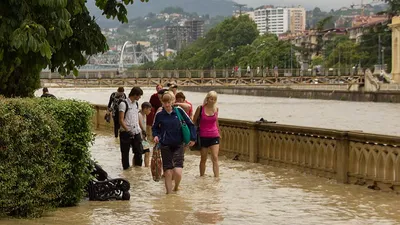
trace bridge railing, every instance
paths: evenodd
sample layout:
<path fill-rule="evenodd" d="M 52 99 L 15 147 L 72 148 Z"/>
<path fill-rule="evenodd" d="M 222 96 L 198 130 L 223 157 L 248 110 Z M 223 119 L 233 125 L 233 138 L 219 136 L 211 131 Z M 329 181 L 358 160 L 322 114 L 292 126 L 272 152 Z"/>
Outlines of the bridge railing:
<path fill-rule="evenodd" d="M 70 75 L 63 77 L 56 72 L 52 73 L 48 71 L 44 71 L 40 74 L 41 79 L 58 79 L 62 78 L 67 79 L 99 79 L 122 78 L 218 78 L 241 77 L 252 77 L 256 78 L 265 77 L 291 77 L 314 76 L 340 76 L 359 75 L 363 73 L 359 70 L 358 72 L 351 68 L 342 68 L 340 69 L 337 68 L 333 69 L 310 70 L 290 69 L 280 69 L 276 70 L 272 69 L 253 69 L 248 72 L 242 69 L 237 71 L 228 69 L 208 70 L 130 70 L 120 72 L 107 70 L 103 71 L 80 71 L 77 77 Z"/>
<path fill-rule="evenodd" d="M 222 136 L 221 150 L 232 154 L 240 154 L 243 160 L 281 166 L 289 167 L 316 175 L 334 179 L 340 182 L 358 184 L 365 184 L 387 190 L 400 189 L 400 137 L 345 131 L 264 123 L 260 123 L 221 119 L 220 124 Z"/>
<path fill-rule="evenodd" d="M 296 126 L 225 119 L 219 119 L 221 137 L 220 152 L 232 158 L 236 155 L 239 160 L 285 167 L 336 180 L 337 182 L 365 185 L 364 184 L 386 190 L 400 191 L 400 137 L 349 131 Z M 97 128 L 108 129 L 112 130 L 112 126 L 103 119 L 107 109 L 105 105 L 95 105 L 96 114 L 93 120 Z"/>

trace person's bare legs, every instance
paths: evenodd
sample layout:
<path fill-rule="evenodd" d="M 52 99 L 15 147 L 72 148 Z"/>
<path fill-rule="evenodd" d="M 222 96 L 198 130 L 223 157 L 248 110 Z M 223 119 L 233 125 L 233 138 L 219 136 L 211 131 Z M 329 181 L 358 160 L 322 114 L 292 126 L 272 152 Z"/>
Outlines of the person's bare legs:
<path fill-rule="evenodd" d="M 218 158 L 219 148 L 219 144 L 217 145 L 210 146 L 211 152 L 211 160 L 212 158 L 213 167 L 214 177 L 219 177 L 219 169 Z"/>
<path fill-rule="evenodd" d="M 204 176 L 206 167 L 206 164 L 208 152 L 208 148 L 203 148 L 202 146 L 201 151 L 201 159 L 199 167 L 200 172 L 200 176 Z"/>
<path fill-rule="evenodd" d="M 144 157 L 144 161 L 145 167 L 149 167 L 150 165 L 150 153 L 148 152 L 146 152 Z"/>
<path fill-rule="evenodd" d="M 181 181 L 182 177 L 182 168 L 174 168 L 173 171 L 173 176 L 175 183 L 175 185 L 173 191 L 178 191 L 179 189 L 179 185 Z"/>
<path fill-rule="evenodd" d="M 166 194 L 168 194 L 172 193 L 172 178 L 173 170 L 169 169 L 165 171 L 164 170 L 165 182 Z"/>

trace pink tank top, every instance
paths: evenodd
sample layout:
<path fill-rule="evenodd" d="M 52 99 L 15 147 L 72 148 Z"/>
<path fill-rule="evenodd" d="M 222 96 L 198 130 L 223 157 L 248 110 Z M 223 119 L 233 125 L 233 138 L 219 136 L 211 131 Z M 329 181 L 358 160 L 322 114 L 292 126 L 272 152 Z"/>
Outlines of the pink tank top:
<path fill-rule="evenodd" d="M 210 116 L 208 116 L 205 114 L 205 110 L 203 105 L 202 109 L 200 123 L 200 137 L 206 137 L 213 138 L 221 136 L 219 134 L 219 132 L 217 126 L 218 112 L 215 112 L 214 115 Z"/>

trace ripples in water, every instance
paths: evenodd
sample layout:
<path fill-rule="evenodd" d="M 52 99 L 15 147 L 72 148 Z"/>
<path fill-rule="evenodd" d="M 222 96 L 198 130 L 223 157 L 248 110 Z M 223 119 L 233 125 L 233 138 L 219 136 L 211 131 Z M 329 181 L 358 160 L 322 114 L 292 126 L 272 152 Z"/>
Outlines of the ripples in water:
<path fill-rule="evenodd" d="M 131 201 L 94 202 L 84 201 L 76 207 L 58 209 L 42 218 L 27 220 L 0 220 L 0 224 L 25 224 L 29 225 L 42 224 L 106 225 L 111 224 L 192 224 L 396 224 L 400 222 L 400 210 L 398 206 L 398 196 L 393 194 L 370 190 L 360 186 L 338 184 L 334 181 L 300 173 L 292 170 L 250 163 L 234 161 L 221 156 L 220 167 L 221 178 L 217 179 L 212 176 L 211 161 L 207 162 L 206 177 L 199 177 L 198 172 L 199 157 L 198 152 L 187 152 L 185 159 L 185 165 L 181 189 L 177 194 L 165 195 L 163 182 L 153 182 L 149 168 L 132 168 L 126 171 L 122 171 L 120 161 L 120 154 L 118 141 L 108 134 L 99 132 L 95 144 L 92 148 L 92 155 L 112 177 L 123 177 L 129 180 L 131 184 Z"/>
<path fill-rule="evenodd" d="M 334 101 L 310 99 L 282 98 L 268 97 L 246 96 L 220 94 L 218 97 L 218 103 L 220 111 L 220 117 L 224 118 L 240 120 L 255 121 L 261 118 L 271 121 L 276 121 L 280 124 L 284 124 L 313 127 L 344 130 L 354 130 L 372 133 L 392 135 L 400 136 L 400 121 L 397 114 L 400 110 L 400 104 L 367 102 Z M 95 104 L 107 104 L 111 93 L 117 90 L 114 88 L 50 88 L 50 92 L 54 94 L 58 97 L 67 98 L 74 98 L 88 101 Z M 206 94 L 205 93 L 189 92 L 184 91 L 186 98 L 196 107 L 202 103 Z M 149 101 L 151 95 L 155 92 L 155 88 L 143 87 L 144 94 L 139 102 Z M 133 87 L 125 87 L 126 93 Z M 40 90 L 38 90 L 35 96 L 41 96 Z"/>

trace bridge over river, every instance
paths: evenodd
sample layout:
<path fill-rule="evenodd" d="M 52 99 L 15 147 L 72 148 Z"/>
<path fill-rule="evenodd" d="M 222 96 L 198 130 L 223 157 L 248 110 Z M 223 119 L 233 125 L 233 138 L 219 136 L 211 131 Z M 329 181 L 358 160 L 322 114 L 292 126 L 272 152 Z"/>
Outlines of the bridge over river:
<path fill-rule="evenodd" d="M 342 184 L 339 178 L 344 178 L 341 165 L 346 161 L 350 166 L 348 176 L 349 181 L 371 179 L 383 183 L 399 179 L 397 165 L 394 173 L 390 173 L 390 163 L 383 163 L 378 160 L 384 153 L 391 157 L 400 150 L 392 144 L 400 141 L 395 137 L 317 128 L 307 128 L 280 124 L 286 123 L 347 130 L 351 128 L 377 133 L 395 133 L 399 135 L 397 117 L 399 109 L 397 104 L 373 103 L 362 103 L 292 99 L 283 99 L 227 95 L 220 95 L 218 100 L 221 111 L 221 117 L 248 120 L 242 121 L 221 119 L 223 140 L 221 145 L 220 164 L 221 177 L 217 179 L 212 177 L 212 169 L 209 161 L 205 177 L 199 177 L 198 172 L 199 157 L 198 152 L 187 152 L 181 190 L 176 194 L 165 196 L 163 182 L 153 182 L 148 168 L 133 168 L 127 171 L 122 171 L 120 163 L 119 143 L 112 135 L 109 125 L 103 123 L 104 107 L 98 105 L 96 124 L 101 129 L 96 131 L 97 135 L 91 154 L 109 173 L 113 177 L 124 177 L 132 183 L 131 200 L 127 202 L 93 202 L 83 201 L 79 206 L 57 210 L 42 218 L 25 220 L 0 220 L 0 224 L 12 225 L 17 224 L 74 224 L 78 225 L 97 224 L 191 224 L 400 224 L 399 196 L 392 192 L 371 190 L 364 186 Z M 85 99 L 95 104 L 105 104 L 112 89 L 96 89 L 49 89 L 57 97 Z M 278 120 L 278 125 L 255 125 L 252 121 L 261 116 L 270 120 Z M 189 100 L 198 105 L 204 97 L 203 93 L 185 92 Z M 351 156 L 358 149 L 367 156 L 367 161 L 353 157 L 344 158 L 342 153 L 346 148 Z M 142 100 L 147 100 L 154 91 L 145 87 Z M 241 152 L 240 161 L 232 161 L 232 153 Z M 377 113 L 387 116 L 385 120 L 375 120 Z M 373 161 L 375 152 L 380 152 L 376 157 L 377 162 Z M 373 145 L 384 142 L 387 146 L 381 145 Z M 397 157 L 393 164 L 398 165 Z M 373 141 L 367 144 L 365 140 Z"/>

